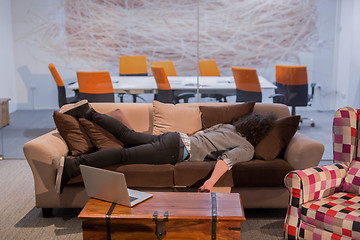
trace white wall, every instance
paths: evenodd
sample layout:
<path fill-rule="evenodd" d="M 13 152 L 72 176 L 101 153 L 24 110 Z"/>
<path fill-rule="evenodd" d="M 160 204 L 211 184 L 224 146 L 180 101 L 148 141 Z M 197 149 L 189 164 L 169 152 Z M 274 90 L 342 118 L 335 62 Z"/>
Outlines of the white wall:
<path fill-rule="evenodd" d="M 332 106 L 337 109 L 341 107 L 348 106 L 359 108 L 360 106 L 360 97 L 359 93 L 360 87 L 360 50 L 359 46 L 360 40 L 360 30 L 359 26 L 360 20 L 360 1 L 354 0 L 350 0 L 342 1 L 338 0 L 339 12 L 337 30 L 337 36 L 338 42 L 336 50 L 335 67 L 336 65 L 333 84 L 335 91 Z"/>
<path fill-rule="evenodd" d="M 11 16 L 11 0 L 2 0 L 0 3 L 0 65 L 0 70 L 1 74 L 0 81 L 0 98 L 11 98 L 11 101 L 9 103 L 10 112 L 16 110 L 16 103 L 17 101 L 15 87 L 14 62 L 13 43 L 12 23 Z"/>

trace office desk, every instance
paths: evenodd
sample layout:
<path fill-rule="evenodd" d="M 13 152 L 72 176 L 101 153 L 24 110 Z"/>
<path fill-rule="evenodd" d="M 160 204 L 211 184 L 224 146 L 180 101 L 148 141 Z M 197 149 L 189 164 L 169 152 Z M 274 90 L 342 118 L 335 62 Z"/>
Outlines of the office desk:
<path fill-rule="evenodd" d="M 156 82 L 153 76 L 113 76 L 111 77 L 113 84 L 114 92 L 117 93 L 133 94 L 152 93 L 157 94 L 157 87 Z M 199 77 L 199 89 L 200 93 L 214 93 L 218 92 L 228 94 L 235 94 L 236 85 L 233 76 L 222 76 L 220 77 Z M 168 78 L 172 90 L 177 91 L 186 91 L 197 92 L 197 76 L 176 76 Z M 259 75 L 259 81 L 262 89 L 274 89 L 277 87 L 264 78 Z M 78 89 L 78 82 L 71 84 L 67 88 L 74 90 Z"/>

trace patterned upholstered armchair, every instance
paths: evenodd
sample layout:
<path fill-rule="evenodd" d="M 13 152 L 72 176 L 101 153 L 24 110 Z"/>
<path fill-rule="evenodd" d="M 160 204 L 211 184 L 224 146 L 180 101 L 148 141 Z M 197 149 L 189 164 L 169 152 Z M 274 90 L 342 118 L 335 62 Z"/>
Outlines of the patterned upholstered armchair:
<path fill-rule="evenodd" d="M 290 195 L 290 200 L 284 226 L 285 239 L 360 239 L 360 156 L 358 130 L 359 132 L 358 117 L 360 110 L 347 107 L 336 111 L 333 123 L 333 144 L 334 162 L 332 165 L 310 168 L 303 170 L 291 171 L 285 178 L 285 184 L 289 191 Z"/>

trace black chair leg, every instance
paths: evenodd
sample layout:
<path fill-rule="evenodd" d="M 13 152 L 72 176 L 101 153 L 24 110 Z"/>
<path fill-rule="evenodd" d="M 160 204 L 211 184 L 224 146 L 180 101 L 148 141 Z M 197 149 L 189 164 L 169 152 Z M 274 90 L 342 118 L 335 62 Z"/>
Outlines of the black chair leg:
<path fill-rule="evenodd" d="M 142 97 L 138 95 L 135 96 L 140 99 L 144 102 L 146 102 L 146 100 Z"/>
<path fill-rule="evenodd" d="M 120 99 L 120 102 L 123 102 L 123 98 L 124 94 L 120 94 L 120 92 L 118 95 Z"/>

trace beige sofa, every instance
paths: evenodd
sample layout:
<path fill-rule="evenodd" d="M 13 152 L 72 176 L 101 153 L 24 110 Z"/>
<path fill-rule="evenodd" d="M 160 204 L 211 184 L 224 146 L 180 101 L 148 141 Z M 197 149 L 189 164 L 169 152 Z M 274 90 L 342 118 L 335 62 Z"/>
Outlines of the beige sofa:
<path fill-rule="evenodd" d="M 285 208 L 288 204 L 288 193 L 283 182 L 284 176 L 289 172 L 295 169 L 302 169 L 318 165 L 324 151 L 324 145 L 296 132 L 289 144 L 281 155 L 270 161 L 254 159 L 248 162 L 240 163 L 236 165 L 221 178 L 216 185 L 218 191 L 240 192 L 244 208 Z M 73 179 L 71 184 L 65 186 L 63 194 L 59 195 L 55 190 L 55 182 L 56 170 L 52 164 L 52 159 L 61 156 L 66 156 L 69 151 L 68 146 L 56 129 L 26 143 L 23 148 L 27 160 L 31 168 L 34 178 L 36 207 L 43 209 L 44 216 L 51 215 L 52 208 L 82 208 L 88 200 L 81 178 Z M 161 191 L 195 191 L 210 176 L 215 162 L 211 161 L 203 162 L 182 162 L 175 165 L 168 164 L 160 165 L 118 165 L 107 168 L 124 173 L 129 187 L 142 190 Z M 147 133 L 153 133 L 154 123 L 154 112 L 152 103 L 92 103 L 94 109 L 103 113 L 107 113 L 113 110 L 120 109 L 125 115 L 135 130 Z M 289 110 L 287 106 L 280 104 L 256 103 L 254 112 L 264 113 L 273 112 L 280 118 L 290 116 Z M 221 106 L 228 103 L 200 103 L 204 105 L 210 105 Z M 175 106 L 196 107 L 200 104 L 180 104 Z"/>

